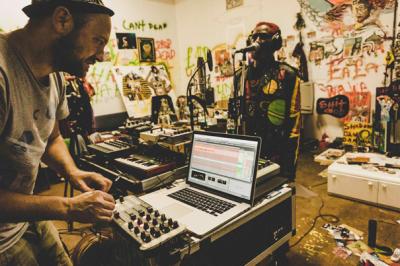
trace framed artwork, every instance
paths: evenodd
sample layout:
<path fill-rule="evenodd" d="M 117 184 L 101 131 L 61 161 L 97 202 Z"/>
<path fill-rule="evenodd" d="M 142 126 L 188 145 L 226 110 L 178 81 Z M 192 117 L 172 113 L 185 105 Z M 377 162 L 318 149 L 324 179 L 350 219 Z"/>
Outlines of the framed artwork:
<path fill-rule="evenodd" d="M 233 8 L 238 7 L 243 5 L 243 0 L 226 0 L 226 9 L 228 10 Z"/>
<path fill-rule="evenodd" d="M 136 37 L 135 33 L 116 33 L 116 35 L 118 43 L 118 49 L 136 49 Z"/>
<path fill-rule="evenodd" d="M 137 40 L 138 49 L 139 53 L 139 61 L 142 62 L 155 62 L 156 60 L 156 55 L 155 50 L 154 39 L 152 38 L 146 38 L 138 37 Z"/>

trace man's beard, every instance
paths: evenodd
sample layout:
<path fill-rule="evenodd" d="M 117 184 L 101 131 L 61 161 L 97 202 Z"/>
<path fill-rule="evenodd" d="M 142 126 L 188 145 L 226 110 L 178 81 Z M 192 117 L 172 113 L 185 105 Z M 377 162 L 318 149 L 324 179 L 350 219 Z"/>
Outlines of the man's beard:
<path fill-rule="evenodd" d="M 83 66 L 83 62 L 77 57 L 75 52 L 79 50 L 79 47 L 77 47 L 76 42 L 77 36 L 76 32 L 71 32 L 71 33 L 57 40 L 53 45 L 53 65 L 56 71 L 63 71 L 75 76 L 79 77 L 83 77 L 87 74 Z"/>
<path fill-rule="evenodd" d="M 271 60 L 273 57 L 275 50 L 273 46 L 271 41 L 269 41 L 260 44 L 260 49 L 259 49 L 255 52 L 253 57 L 255 60 L 262 61 L 271 61 Z"/>

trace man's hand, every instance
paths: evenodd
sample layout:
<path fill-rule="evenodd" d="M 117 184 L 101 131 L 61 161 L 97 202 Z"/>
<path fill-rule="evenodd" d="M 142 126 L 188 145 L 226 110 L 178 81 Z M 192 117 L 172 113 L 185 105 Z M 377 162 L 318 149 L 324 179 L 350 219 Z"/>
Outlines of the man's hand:
<path fill-rule="evenodd" d="M 100 190 L 106 192 L 111 188 L 112 182 L 112 181 L 97 173 L 92 172 L 88 172 L 80 170 L 77 170 L 69 175 L 70 181 L 74 188 L 75 188 L 83 192 L 86 192 L 94 190 Z"/>
<path fill-rule="evenodd" d="M 115 202 L 112 196 L 102 191 L 97 190 L 84 193 L 72 198 L 68 198 L 68 210 L 67 215 L 68 220 L 76 221 L 84 223 L 106 222 L 110 222 L 112 219 L 112 214 L 115 207 Z"/>

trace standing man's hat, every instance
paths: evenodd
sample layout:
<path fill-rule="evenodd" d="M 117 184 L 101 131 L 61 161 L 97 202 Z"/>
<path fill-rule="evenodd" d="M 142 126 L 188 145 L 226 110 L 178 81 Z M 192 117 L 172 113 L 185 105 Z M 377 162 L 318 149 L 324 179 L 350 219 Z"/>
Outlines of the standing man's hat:
<path fill-rule="evenodd" d="M 32 0 L 32 4 L 27 6 L 22 9 L 25 14 L 29 17 L 34 17 L 42 15 L 47 14 L 49 10 L 51 10 L 58 6 L 64 6 L 78 12 L 87 13 L 99 13 L 108 14 L 109 16 L 113 16 L 114 12 L 103 4 L 102 0 Z"/>

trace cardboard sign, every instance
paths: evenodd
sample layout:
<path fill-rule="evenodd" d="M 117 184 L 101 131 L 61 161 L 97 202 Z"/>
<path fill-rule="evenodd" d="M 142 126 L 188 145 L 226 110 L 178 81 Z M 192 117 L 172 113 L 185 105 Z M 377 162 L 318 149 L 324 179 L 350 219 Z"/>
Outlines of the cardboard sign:
<path fill-rule="evenodd" d="M 372 126 L 370 123 L 356 122 L 345 122 L 344 125 L 344 133 L 343 144 L 345 144 L 355 146 L 370 146 L 372 142 Z"/>
<path fill-rule="evenodd" d="M 320 114 L 328 114 L 338 118 L 342 118 L 346 116 L 348 114 L 349 110 L 349 99 L 347 96 L 341 95 L 337 95 L 337 96 L 330 98 L 321 98 L 317 100 L 317 113 Z"/>

